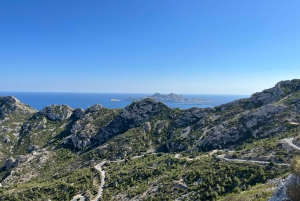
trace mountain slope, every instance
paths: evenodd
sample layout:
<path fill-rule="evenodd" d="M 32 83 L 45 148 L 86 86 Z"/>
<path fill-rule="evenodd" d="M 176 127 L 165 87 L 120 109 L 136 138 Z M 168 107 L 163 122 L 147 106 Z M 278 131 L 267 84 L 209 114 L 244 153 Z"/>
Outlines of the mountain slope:
<path fill-rule="evenodd" d="M 281 139 L 290 136 L 295 137 L 299 135 L 300 111 L 300 80 L 280 81 L 272 88 L 253 94 L 250 98 L 238 100 L 212 108 L 193 108 L 186 110 L 172 109 L 160 102 L 150 99 L 134 102 L 123 109 L 108 109 L 96 104 L 85 110 L 79 108 L 73 109 L 66 105 L 45 107 L 41 111 L 37 111 L 21 103 L 14 97 L 0 97 L 0 140 L 0 183 L 6 188 L 0 188 L 0 200 L 17 200 L 25 197 L 29 200 L 67 200 L 79 193 L 90 199 L 95 197 L 101 185 L 101 174 L 93 167 L 97 164 L 106 161 L 102 168 L 106 176 L 102 199 L 107 200 L 185 200 L 216 200 L 220 197 L 236 195 L 240 190 L 253 192 L 257 183 L 264 183 L 268 180 L 286 174 L 289 169 L 279 163 L 288 163 L 293 156 L 300 154 Z M 225 162 L 215 155 L 248 160 L 258 160 L 275 162 L 269 165 L 251 164 L 238 165 L 229 160 Z M 208 152 L 213 149 L 219 149 L 219 151 Z"/>

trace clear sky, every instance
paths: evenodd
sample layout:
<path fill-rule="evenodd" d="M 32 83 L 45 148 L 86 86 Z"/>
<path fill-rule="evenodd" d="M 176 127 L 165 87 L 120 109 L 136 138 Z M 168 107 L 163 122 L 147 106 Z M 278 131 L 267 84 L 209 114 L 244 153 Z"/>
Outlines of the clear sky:
<path fill-rule="evenodd" d="M 53 0 L 49 1 L 33 0 L 10 0 L 0 2 L 0 91 L 89 92 L 149 93 L 153 92 L 191 94 L 250 94 L 271 87 L 280 80 L 300 78 L 300 0 L 149 0 L 86 0 Z"/>

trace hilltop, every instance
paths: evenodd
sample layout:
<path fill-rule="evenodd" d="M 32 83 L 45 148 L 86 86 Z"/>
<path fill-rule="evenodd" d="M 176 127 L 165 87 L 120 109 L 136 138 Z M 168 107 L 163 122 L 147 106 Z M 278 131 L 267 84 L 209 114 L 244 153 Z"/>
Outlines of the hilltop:
<path fill-rule="evenodd" d="M 273 179 L 288 173 L 287 164 L 293 156 L 300 153 L 282 139 L 298 136 L 300 119 L 300 79 L 278 82 L 274 87 L 254 94 L 249 98 L 238 100 L 212 108 L 193 108 L 185 110 L 169 108 L 162 102 L 149 98 L 134 102 L 123 109 L 108 109 L 96 104 L 84 110 L 80 108 L 75 109 L 65 105 L 52 105 L 37 111 L 12 96 L 0 97 L 0 168 L 0 181 L 3 187 L 0 191 L 0 200 L 20 200 L 25 197 L 29 200 L 67 200 L 80 195 L 88 199 L 96 198 L 99 188 L 103 189 L 102 200 L 203 200 L 232 199 L 239 196 L 241 190 L 249 192 L 249 197 L 255 192 L 267 199 L 273 192 L 263 193 L 265 188 L 271 189 L 272 185 L 267 183 L 268 179 Z M 234 158 L 243 161 L 262 161 L 254 164 L 245 163 L 242 167 L 235 163 Z M 93 167 L 98 164 L 97 169 Z"/>

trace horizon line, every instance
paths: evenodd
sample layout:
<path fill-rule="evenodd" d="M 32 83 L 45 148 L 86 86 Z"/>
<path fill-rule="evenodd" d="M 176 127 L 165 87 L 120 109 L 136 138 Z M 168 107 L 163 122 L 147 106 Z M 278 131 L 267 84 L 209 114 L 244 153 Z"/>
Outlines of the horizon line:
<path fill-rule="evenodd" d="M 250 96 L 253 94 L 221 94 L 215 93 L 217 94 L 197 93 L 177 93 L 171 92 L 167 93 L 155 92 L 151 92 L 147 93 L 143 92 L 66 92 L 48 91 L 0 91 L 0 93 L 73 93 L 92 94 L 146 94 L 146 95 L 158 93 L 165 95 L 166 94 L 170 94 L 172 93 L 178 95 L 233 95 L 246 96 Z"/>

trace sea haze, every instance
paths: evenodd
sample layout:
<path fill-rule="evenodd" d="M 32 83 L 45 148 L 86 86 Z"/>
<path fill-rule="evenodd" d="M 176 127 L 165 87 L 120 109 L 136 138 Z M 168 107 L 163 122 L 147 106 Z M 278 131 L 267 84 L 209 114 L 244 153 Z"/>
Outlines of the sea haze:
<path fill-rule="evenodd" d="M 85 109 L 97 103 L 102 105 L 107 108 L 124 108 L 132 102 L 124 101 L 124 100 L 130 97 L 145 97 L 154 94 L 141 94 L 119 93 L 65 93 L 43 92 L 0 92 L 0 96 L 6 96 L 10 95 L 15 97 L 23 103 L 27 104 L 36 109 L 40 110 L 46 106 L 55 104 L 56 105 L 66 104 L 73 108 L 81 108 Z M 180 94 L 185 97 L 190 98 L 199 98 L 211 101 L 212 102 L 196 103 L 178 103 L 166 102 L 165 104 L 172 108 L 177 108 L 186 109 L 194 107 L 201 107 L 199 108 L 211 107 L 230 102 L 238 99 L 251 97 L 248 95 L 217 95 L 195 94 Z M 111 99 L 119 99 L 121 102 L 110 102 Z"/>

